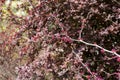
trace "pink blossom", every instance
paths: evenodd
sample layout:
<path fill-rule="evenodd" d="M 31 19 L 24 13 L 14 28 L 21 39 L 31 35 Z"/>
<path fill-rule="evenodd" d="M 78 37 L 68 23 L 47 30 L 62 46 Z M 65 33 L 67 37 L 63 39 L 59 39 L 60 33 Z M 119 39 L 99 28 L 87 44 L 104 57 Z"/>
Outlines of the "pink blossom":
<path fill-rule="evenodd" d="M 112 52 L 116 52 L 116 50 L 114 49 L 112 49 Z"/>
<path fill-rule="evenodd" d="M 120 62 L 120 56 L 118 59 L 117 57 L 117 62 Z"/>
<path fill-rule="evenodd" d="M 102 48 L 100 51 L 102 54 L 105 53 L 105 52 Z"/>

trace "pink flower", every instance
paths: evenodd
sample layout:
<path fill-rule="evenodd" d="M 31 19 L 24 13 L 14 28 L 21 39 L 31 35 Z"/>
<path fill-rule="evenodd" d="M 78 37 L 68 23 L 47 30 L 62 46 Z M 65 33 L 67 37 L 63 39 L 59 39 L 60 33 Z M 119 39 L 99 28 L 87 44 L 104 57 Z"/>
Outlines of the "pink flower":
<path fill-rule="evenodd" d="M 120 57 L 118 57 L 117 60 L 117 62 L 120 62 Z"/>
<path fill-rule="evenodd" d="M 114 49 L 112 49 L 112 52 L 116 52 L 116 50 Z"/>
<path fill-rule="evenodd" d="M 56 35 L 55 33 L 55 37 L 58 39 L 60 39 L 60 34 L 58 32 Z"/>
<path fill-rule="evenodd" d="M 40 31 L 40 28 L 37 28 L 36 31 Z"/>
<path fill-rule="evenodd" d="M 66 37 L 62 37 L 62 39 L 64 42 L 68 42 L 71 43 L 72 41 L 70 38 Z"/>
<path fill-rule="evenodd" d="M 82 38 L 78 38 L 78 40 L 84 40 Z"/>
<path fill-rule="evenodd" d="M 35 36 L 31 38 L 33 40 L 31 41 L 37 42 L 39 38 L 38 36 Z"/>
<path fill-rule="evenodd" d="M 54 34 L 53 36 L 52 34 L 52 40 L 56 39 L 55 38 Z"/>
<path fill-rule="evenodd" d="M 100 51 L 102 54 L 105 53 L 105 52 L 102 48 Z"/>
<path fill-rule="evenodd" d="M 89 80 L 91 77 L 92 76 L 88 75 L 85 77 Z"/>

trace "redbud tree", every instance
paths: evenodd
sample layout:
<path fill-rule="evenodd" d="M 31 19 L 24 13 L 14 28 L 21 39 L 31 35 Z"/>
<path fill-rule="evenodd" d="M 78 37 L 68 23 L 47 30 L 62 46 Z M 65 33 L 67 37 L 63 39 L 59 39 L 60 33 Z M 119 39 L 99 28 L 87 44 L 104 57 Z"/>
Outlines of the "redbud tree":
<path fill-rule="evenodd" d="M 20 17 L 13 15 L 12 16 L 14 22 L 15 20 L 17 25 L 17 19 L 19 23 L 19 31 L 17 31 L 13 37 L 12 41 L 8 45 L 13 46 L 19 56 L 19 62 L 21 62 L 25 60 L 24 64 L 15 67 L 17 76 L 17 80 L 119 80 L 120 78 L 120 38 L 119 40 L 120 34 L 120 4 L 119 0 L 63 0 L 37 0 L 36 3 L 32 0 L 28 0 L 29 5 L 33 8 L 28 10 L 28 15 L 24 17 Z"/>

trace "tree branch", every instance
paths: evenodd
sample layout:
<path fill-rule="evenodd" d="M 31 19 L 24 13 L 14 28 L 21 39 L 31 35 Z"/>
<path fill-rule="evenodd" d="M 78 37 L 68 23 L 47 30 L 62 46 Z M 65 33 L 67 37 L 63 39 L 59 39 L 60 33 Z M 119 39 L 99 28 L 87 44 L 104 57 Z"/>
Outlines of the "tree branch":
<path fill-rule="evenodd" d="M 90 46 L 96 47 L 105 51 L 106 52 L 116 55 L 118 57 L 120 57 L 120 55 L 114 51 L 111 51 L 104 48 L 96 44 L 89 43 L 84 41 L 80 39 L 81 40 L 72 39 L 71 37 L 67 36 L 68 37 L 73 41 L 75 41 L 83 43 Z"/>

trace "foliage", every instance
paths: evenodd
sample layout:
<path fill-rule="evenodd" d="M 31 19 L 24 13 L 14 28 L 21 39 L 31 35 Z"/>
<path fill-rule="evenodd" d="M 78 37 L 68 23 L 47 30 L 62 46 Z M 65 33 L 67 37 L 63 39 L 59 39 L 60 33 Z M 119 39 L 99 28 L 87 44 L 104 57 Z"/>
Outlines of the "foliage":
<path fill-rule="evenodd" d="M 29 0 L 29 4 L 26 5 L 32 7 L 31 11 L 30 9 L 26 10 L 26 12 L 28 12 L 26 16 L 18 16 L 14 14 L 11 11 L 11 14 L 14 20 L 10 21 L 15 23 L 12 24 L 16 24 L 19 30 L 13 35 L 11 40 L 9 42 L 5 40 L 5 46 L 10 45 L 7 47 L 11 46 L 14 50 L 9 49 L 10 53 L 14 52 L 18 53 L 17 56 L 19 57 L 19 61 L 20 63 L 16 66 L 17 74 L 17 80 L 80 80 L 119 80 L 120 78 L 120 38 L 119 40 L 120 34 L 120 10 L 119 5 L 120 7 L 120 2 L 117 0 L 76 0 L 38 0 L 33 1 Z M 29 7 L 23 6 L 24 8 L 28 8 Z M 5 49 L 3 53 L 7 53 L 5 51 Z"/>

